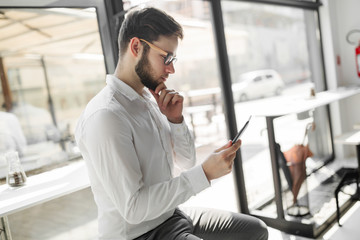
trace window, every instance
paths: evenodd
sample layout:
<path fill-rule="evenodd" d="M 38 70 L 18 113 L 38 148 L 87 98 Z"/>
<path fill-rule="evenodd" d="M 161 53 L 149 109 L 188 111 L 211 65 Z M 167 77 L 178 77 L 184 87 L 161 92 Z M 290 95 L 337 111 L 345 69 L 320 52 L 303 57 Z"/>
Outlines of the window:
<path fill-rule="evenodd" d="M 283 98 L 289 97 L 302 99 L 311 98 L 311 91 L 323 91 L 325 82 L 322 64 L 318 32 L 317 13 L 312 10 L 240 1 L 221 1 L 225 31 L 232 81 L 232 88 L 235 105 L 236 118 L 239 127 L 246 121 L 253 108 L 252 102 L 266 102 L 268 98 Z M 268 214 L 276 214 L 276 208 L 270 204 L 274 198 L 274 189 L 266 122 L 264 116 L 258 116 L 252 119 L 248 129 L 243 136 L 243 143 L 241 150 L 248 205 L 251 214 L 260 209 Z M 305 131 L 309 125 L 316 126 L 315 130 L 309 130 L 304 144 L 308 144 L 314 156 L 307 160 L 307 171 L 310 173 L 326 163 L 332 157 L 333 151 L 330 141 L 330 127 L 326 108 L 322 107 L 315 110 L 299 114 L 286 115 L 274 119 L 275 141 L 280 144 L 282 151 L 286 151 L 294 145 L 303 143 Z M 282 182 L 286 184 L 285 178 Z"/>
<path fill-rule="evenodd" d="M 212 152 L 223 145 L 227 142 L 227 129 L 222 104 L 221 85 L 216 56 L 216 48 L 214 40 L 211 18 L 210 3 L 207 1 L 182 0 L 168 1 L 157 1 L 146 1 L 145 6 L 151 6 L 159 8 L 165 11 L 172 16 L 181 24 L 184 30 L 184 39 L 180 41 L 177 53 L 178 60 L 175 65 L 176 72 L 170 76 L 166 83 L 169 88 L 175 89 L 183 94 L 185 98 L 184 116 L 187 124 L 195 137 L 197 160 L 199 165 Z M 235 211 L 237 210 L 236 191 L 227 190 L 235 187 L 231 174 L 218 181 L 209 189 L 190 199 L 185 205 L 188 206 L 203 206 Z M 139 1 L 124 1 L 124 9 L 127 9 L 139 3 Z M 219 191 L 223 192 L 220 196 Z"/>
<path fill-rule="evenodd" d="M 104 86 L 105 66 L 99 32 L 96 12 L 95 8 L 2 8 L 0 12 L 0 27 L 1 31 L 0 44 L 0 55 L 4 68 L 0 69 L 6 77 L 2 78 L 1 98 L 3 107 L 0 113 L 9 119 L 16 118 L 21 126 L 21 131 L 17 132 L 1 129 L 4 139 L 0 148 L 1 153 L 14 149 L 19 152 L 24 169 L 29 170 L 64 162 L 81 157 L 74 142 L 73 135 L 77 120 L 89 100 Z M 6 171 L 5 164 L 3 160 L 0 165 L 0 178 L 5 176 Z M 8 143 L 19 138 L 24 138 L 26 144 Z M 3 127 L 7 124 L 3 117 L 2 121 Z"/>

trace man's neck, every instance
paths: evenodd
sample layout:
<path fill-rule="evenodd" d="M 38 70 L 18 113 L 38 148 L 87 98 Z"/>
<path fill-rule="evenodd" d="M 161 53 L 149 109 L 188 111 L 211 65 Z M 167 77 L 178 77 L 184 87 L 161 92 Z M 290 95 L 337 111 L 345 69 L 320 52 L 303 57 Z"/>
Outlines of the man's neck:
<path fill-rule="evenodd" d="M 142 96 L 143 90 L 144 90 L 144 86 L 141 82 L 139 78 L 135 72 L 133 72 L 129 71 L 129 68 L 123 67 L 118 64 L 117 68 L 115 69 L 114 76 L 116 77 L 128 85 L 135 90 L 138 94 Z"/>

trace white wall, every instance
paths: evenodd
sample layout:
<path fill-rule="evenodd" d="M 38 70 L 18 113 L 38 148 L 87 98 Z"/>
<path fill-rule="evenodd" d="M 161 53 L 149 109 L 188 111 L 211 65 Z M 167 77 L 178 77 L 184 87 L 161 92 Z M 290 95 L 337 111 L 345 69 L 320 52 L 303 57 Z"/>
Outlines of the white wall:
<path fill-rule="evenodd" d="M 333 27 L 337 29 L 337 33 L 338 48 L 336 54 L 340 55 L 341 61 L 341 77 L 339 80 L 339 85 L 344 86 L 354 84 L 360 84 L 360 78 L 357 76 L 355 60 L 355 49 L 358 45 L 360 38 L 360 32 L 351 34 L 351 39 L 356 40 L 356 45 L 350 45 L 346 40 L 346 35 L 352 30 L 357 29 L 360 31 L 360 0 L 331 0 L 330 2 L 331 6 L 335 11 L 337 15 L 336 21 L 332 23 Z"/>
<path fill-rule="evenodd" d="M 348 32 L 354 29 L 360 29 L 360 0 L 323 0 L 323 5 L 320 9 L 320 20 L 322 35 L 324 51 L 325 68 L 327 80 L 328 88 L 333 89 L 337 87 L 357 85 L 360 87 L 360 79 L 357 74 L 356 70 L 355 53 L 355 49 L 358 45 L 350 45 L 346 40 L 346 36 Z M 358 95 L 331 105 L 331 111 L 333 131 L 335 136 L 341 133 L 352 129 L 355 123 L 360 123 L 360 95 Z M 355 156 L 355 147 L 344 147 L 335 145 L 335 153 L 338 158 Z M 356 40 L 360 40 L 360 33 L 351 34 L 351 39 Z M 337 61 L 338 56 L 340 59 L 340 65 Z"/>

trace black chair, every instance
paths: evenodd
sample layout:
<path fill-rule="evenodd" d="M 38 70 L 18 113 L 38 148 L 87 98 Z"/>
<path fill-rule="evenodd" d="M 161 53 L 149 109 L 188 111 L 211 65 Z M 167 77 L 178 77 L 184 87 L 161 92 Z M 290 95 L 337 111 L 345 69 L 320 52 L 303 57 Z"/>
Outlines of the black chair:
<path fill-rule="evenodd" d="M 339 204 L 338 195 L 341 190 L 341 188 L 347 185 L 349 185 L 356 182 L 356 193 L 351 196 L 352 200 L 360 200 L 359 178 L 360 176 L 359 170 L 360 164 L 360 145 L 356 145 L 357 158 L 358 162 L 358 168 L 346 169 L 345 173 L 343 175 L 341 180 L 335 190 L 335 194 L 337 213 L 337 221 L 339 226 L 341 226 L 340 221 L 340 209 Z"/>

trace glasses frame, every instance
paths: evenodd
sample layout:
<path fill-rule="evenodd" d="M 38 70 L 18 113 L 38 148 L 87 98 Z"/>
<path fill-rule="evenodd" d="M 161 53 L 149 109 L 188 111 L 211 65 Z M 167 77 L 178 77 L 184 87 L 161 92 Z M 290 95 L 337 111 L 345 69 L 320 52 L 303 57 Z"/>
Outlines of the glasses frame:
<path fill-rule="evenodd" d="M 140 39 L 140 41 L 145 42 L 150 48 L 155 50 L 159 52 L 159 53 L 163 55 L 164 59 L 164 64 L 166 65 L 170 65 L 171 63 L 175 63 L 177 60 L 177 58 L 172 55 L 174 54 L 170 53 L 169 53 L 158 47 L 151 43 L 146 40 L 142 39 Z"/>

